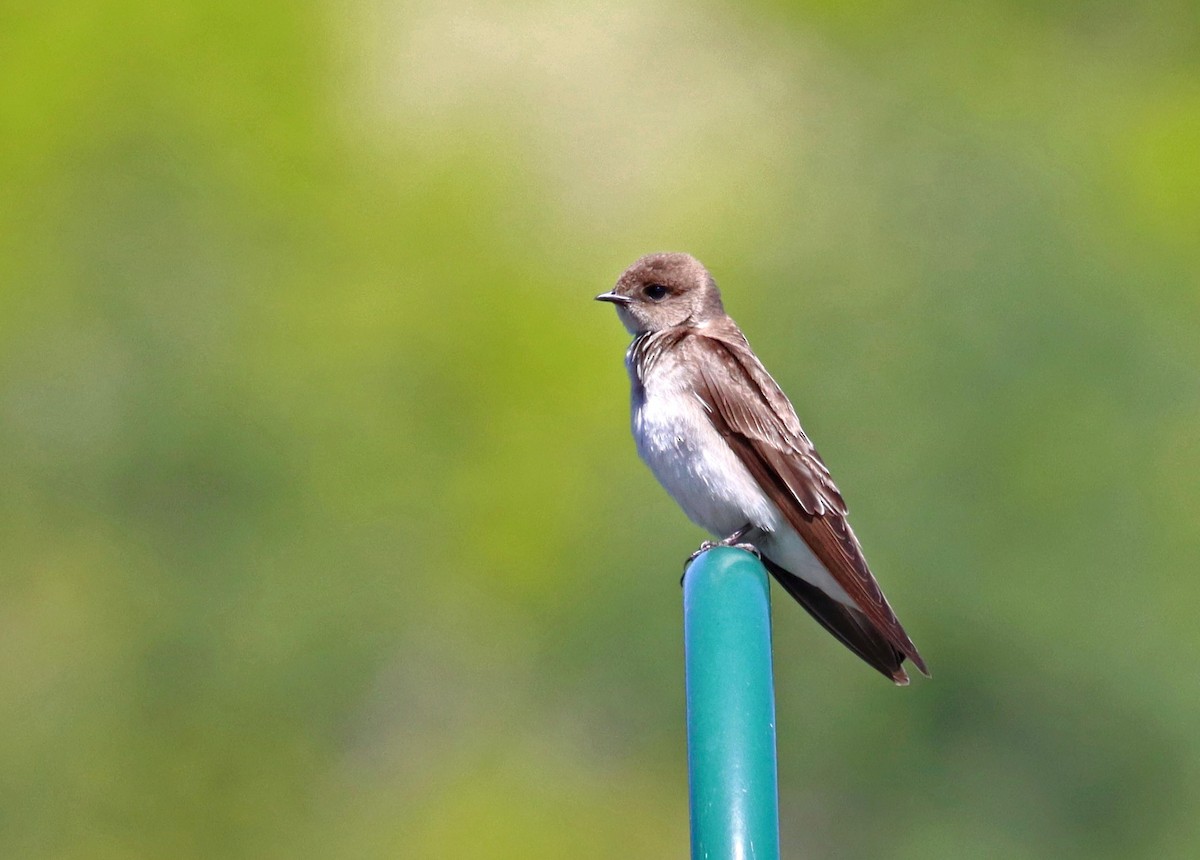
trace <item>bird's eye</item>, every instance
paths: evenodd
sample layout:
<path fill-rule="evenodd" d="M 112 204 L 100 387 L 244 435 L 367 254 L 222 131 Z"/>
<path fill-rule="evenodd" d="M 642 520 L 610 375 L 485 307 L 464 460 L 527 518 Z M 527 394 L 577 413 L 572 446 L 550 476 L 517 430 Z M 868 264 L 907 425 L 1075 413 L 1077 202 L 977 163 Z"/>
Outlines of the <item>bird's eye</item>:
<path fill-rule="evenodd" d="M 653 301 L 660 301 L 667 296 L 668 290 L 665 286 L 657 284 L 650 284 L 644 290 L 644 294 Z"/>

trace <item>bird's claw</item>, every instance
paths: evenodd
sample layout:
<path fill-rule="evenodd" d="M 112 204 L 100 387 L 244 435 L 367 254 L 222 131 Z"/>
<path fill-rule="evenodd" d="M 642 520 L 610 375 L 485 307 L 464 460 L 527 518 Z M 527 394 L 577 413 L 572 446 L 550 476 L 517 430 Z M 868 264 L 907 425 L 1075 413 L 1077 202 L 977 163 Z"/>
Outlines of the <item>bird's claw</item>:
<path fill-rule="evenodd" d="M 705 540 L 700 544 L 699 548 L 690 555 L 686 561 L 685 565 L 690 563 L 703 553 L 722 545 L 720 542 Z"/>
<path fill-rule="evenodd" d="M 709 550 L 720 545 L 712 541 L 706 540 L 701 543 L 700 547 L 686 558 L 683 564 L 683 572 L 680 579 L 680 585 L 682 586 L 688 569 L 691 563 L 698 557 Z"/>
<path fill-rule="evenodd" d="M 749 552 L 761 561 L 762 558 L 760 550 L 753 544 L 747 543 L 738 543 L 728 545 L 733 548 Z"/>
<path fill-rule="evenodd" d="M 741 541 L 753 528 L 752 524 L 747 524 L 730 535 L 718 541 L 712 541 L 706 540 L 701 543 L 698 549 L 687 558 L 684 563 L 684 572 L 680 581 L 681 587 L 688 568 L 695 559 L 707 551 L 719 547 L 728 547 L 742 550 L 752 554 L 761 561 L 761 553 L 755 545 Z"/>

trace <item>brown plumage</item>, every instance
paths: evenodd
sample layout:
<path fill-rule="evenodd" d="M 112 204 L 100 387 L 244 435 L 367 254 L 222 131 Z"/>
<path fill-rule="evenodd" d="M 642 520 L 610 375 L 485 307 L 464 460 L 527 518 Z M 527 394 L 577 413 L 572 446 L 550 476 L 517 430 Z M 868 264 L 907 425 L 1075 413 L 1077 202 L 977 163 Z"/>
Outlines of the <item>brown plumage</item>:
<path fill-rule="evenodd" d="M 634 388 L 634 425 L 640 453 L 691 518 L 720 537 L 748 524 L 760 532 L 755 542 L 771 575 L 820 623 L 854 653 L 898 684 L 909 682 L 901 663 L 906 658 L 928 675 L 926 664 L 885 598 L 848 523 L 846 505 L 825 464 L 801 426 L 792 405 L 752 351 L 741 331 L 724 310 L 715 282 L 699 262 L 684 254 L 643 257 L 622 276 L 613 292 L 597 298 L 616 303 L 621 320 L 636 336 L 626 358 Z M 786 536 L 787 530 L 799 536 L 811 557 Z M 728 458 L 721 445 L 737 459 Z"/>

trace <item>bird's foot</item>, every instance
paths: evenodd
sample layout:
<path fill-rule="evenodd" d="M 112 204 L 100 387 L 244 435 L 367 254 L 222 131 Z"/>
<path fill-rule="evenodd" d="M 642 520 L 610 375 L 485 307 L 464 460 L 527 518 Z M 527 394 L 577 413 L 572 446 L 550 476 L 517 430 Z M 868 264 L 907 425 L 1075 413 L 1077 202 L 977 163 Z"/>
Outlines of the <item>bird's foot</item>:
<path fill-rule="evenodd" d="M 761 553 L 755 545 L 750 543 L 742 542 L 742 539 L 755 528 L 749 523 L 715 544 L 715 545 L 740 549 L 752 553 L 755 557 L 761 559 Z"/>
<path fill-rule="evenodd" d="M 691 563 L 698 557 L 709 550 L 719 547 L 729 547 L 749 552 L 761 561 L 761 554 L 759 550 L 754 544 L 741 542 L 748 533 L 753 530 L 754 526 L 748 523 L 730 535 L 716 542 L 707 540 L 703 541 L 697 550 L 690 555 L 684 562 L 684 576 Z M 683 581 L 681 576 L 681 586 Z"/>

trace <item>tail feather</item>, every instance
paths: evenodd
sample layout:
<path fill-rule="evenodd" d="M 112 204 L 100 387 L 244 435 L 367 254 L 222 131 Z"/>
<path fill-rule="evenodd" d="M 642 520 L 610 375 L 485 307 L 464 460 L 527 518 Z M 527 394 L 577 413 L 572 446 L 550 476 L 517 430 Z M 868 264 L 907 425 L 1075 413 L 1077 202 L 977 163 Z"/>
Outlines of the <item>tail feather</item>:
<path fill-rule="evenodd" d="M 907 685 L 910 679 L 902 666 L 905 655 L 893 646 L 871 623 L 864 614 L 835 600 L 813 585 L 786 570 L 764 556 L 762 562 L 778 582 L 813 618 L 862 660 L 899 685 Z"/>

